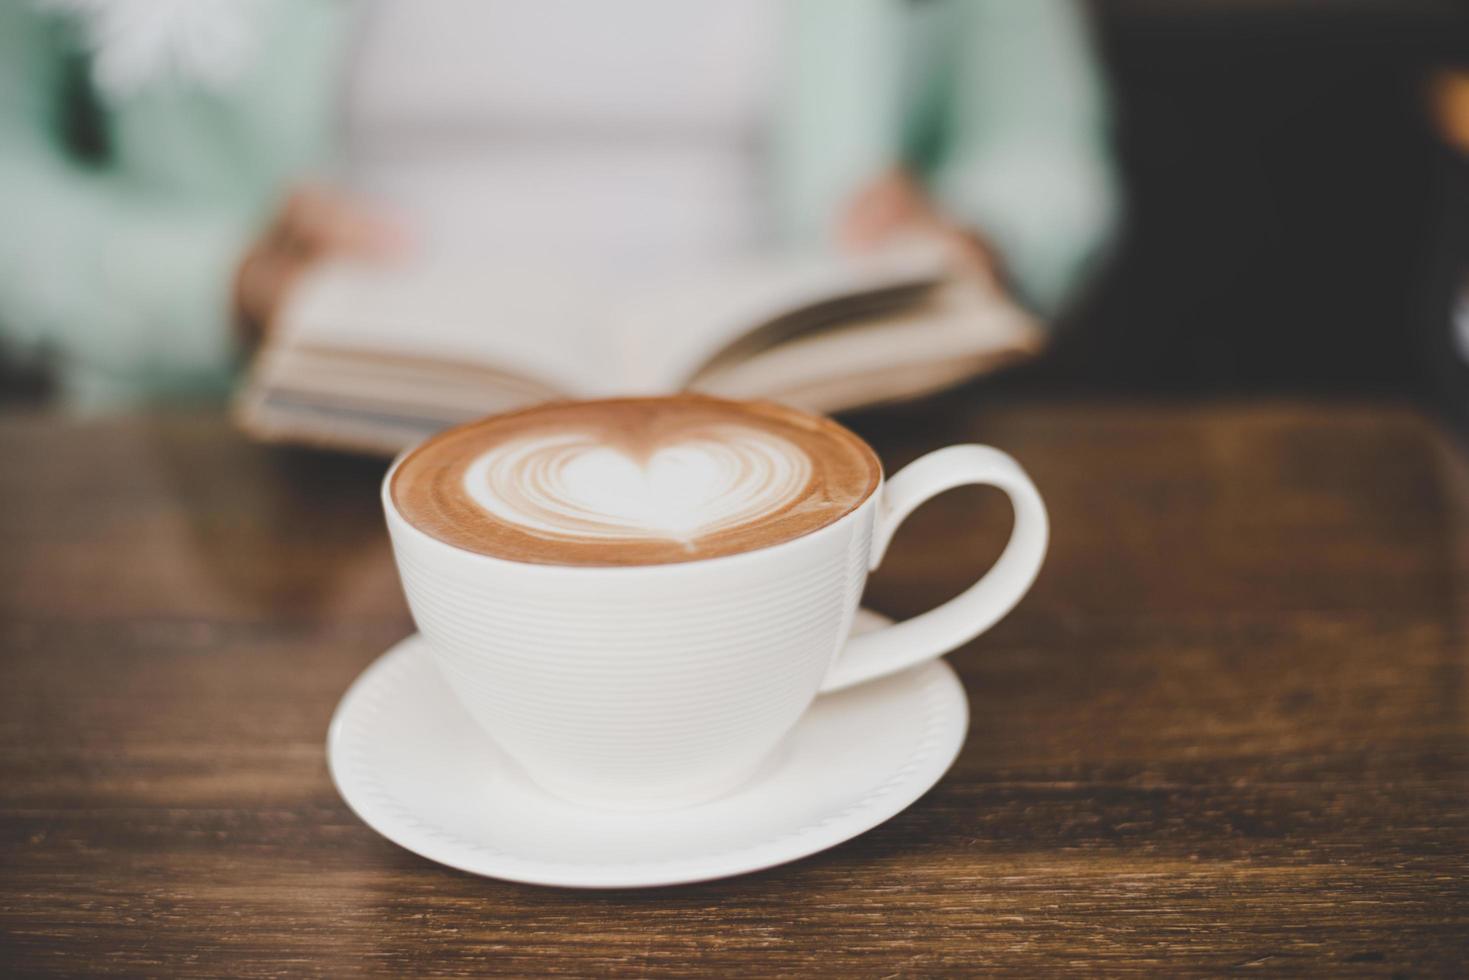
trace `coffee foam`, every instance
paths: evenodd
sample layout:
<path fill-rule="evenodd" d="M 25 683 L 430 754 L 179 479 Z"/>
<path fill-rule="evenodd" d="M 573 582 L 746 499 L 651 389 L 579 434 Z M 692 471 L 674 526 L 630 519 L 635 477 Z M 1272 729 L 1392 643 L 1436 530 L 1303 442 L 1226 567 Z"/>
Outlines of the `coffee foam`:
<path fill-rule="evenodd" d="M 649 451 L 640 459 L 587 433 L 544 434 L 509 441 L 478 456 L 465 471 L 464 488 L 473 500 L 500 520 L 546 536 L 578 539 L 619 540 L 659 537 L 688 542 L 781 509 L 805 491 L 811 476 L 811 462 L 803 450 L 778 435 L 734 425 L 721 425 Z"/>
<path fill-rule="evenodd" d="M 627 399 L 550 405 L 492 418 L 439 435 L 408 456 L 395 473 L 391 489 L 395 505 L 409 522 L 454 546 L 514 560 L 556 564 L 649 564 L 713 557 L 778 543 L 834 521 L 860 504 L 875 489 L 881 471 L 869 448 L 837 424 L 778 406 L 684 395 L 663 399 Z"/>

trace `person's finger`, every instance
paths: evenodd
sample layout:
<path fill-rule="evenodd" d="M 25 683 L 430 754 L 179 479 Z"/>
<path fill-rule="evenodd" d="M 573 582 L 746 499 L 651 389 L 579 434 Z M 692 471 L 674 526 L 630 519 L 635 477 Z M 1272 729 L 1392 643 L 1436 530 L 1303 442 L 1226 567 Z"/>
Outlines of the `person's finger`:
<path fill-rule="evenodd" d="M 393 254 L 404 245 L 404 237 L 395 223 L 361 203 L 333 191 L 316 189 L 294 201 L 292 236 L 307 257 L 315 258 L 325 254 L 349 254 L 364 257 L 383 257 Z"/>
<path fill-rule="evenodd" d="M 329 248 L 333 234 L 333 226 L 337 219 L 334 207 L 320 190 L 303 190 L 292 197 L 287 213 L 288 236 L 294 251 L 312 257 Z"/>
<path fill-rule="evenodd" d="M 893 235 L 929 219 L 932 211 L 923 192 L 917 183 L 903 171 L 893 171 L 872 182 L 855 195 L 846 209 L 838 226 L 838 239 L 844 246 L 863 249 L 879 244 Z"/>
<path fill-rule="evenodd" d="M 305 187 L 297 187 L 288 194 L 260 240 L 259 249 L 267 255 L 293 258 L 311 251 L 311 245 L 309 229 L 313 221 L 311 214 L 314 208 L 312 200 L 315 190 Z"/>
<path fill-rule="evenodd" d="M 256 341 L 269 333 L 294 287 L 311 264 L 299 257 L 279 252 L 255 251 L 242 262 L 237 273 L 235 291 L 237 318 L 247 339 Z"/>
<path fill-rule="evenodd" d="M 344 219 L 337 212 L 341 209 L 321 190 L 314 187 L 301 187 L 292 191 L 285 202 L 265 241 L 266 246 L 278 254 L 296 259 L 311 259 L 325 252 L 339 249 L 344 237 L 338 227 Z"/>
<path fill-rule="evenodd" d="M 1004 271 L 998 254 L 983 236 L 967 228 L 946 225 L 938 229 L 939 237 L 943 240 L 948 251 L 950 262 L 955 273 L 997 288 L 1004 288 Z"/>
<path fill-rule="evenodd" d="M 905 203 L 899 193 L 891 186 L 885 184 L 870 188 L 856 199 L 849 210 L 844 230 L 844 236 L 848 243 L 860 247 L 873 245 L 890 235 L 905 219 Z"/>

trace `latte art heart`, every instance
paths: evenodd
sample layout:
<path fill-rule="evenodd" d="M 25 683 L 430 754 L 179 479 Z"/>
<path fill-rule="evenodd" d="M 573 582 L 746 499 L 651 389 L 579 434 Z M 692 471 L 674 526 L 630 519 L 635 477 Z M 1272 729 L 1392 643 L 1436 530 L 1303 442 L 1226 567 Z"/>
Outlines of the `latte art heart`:
<path fill-rule="evenodd" d="M 463 488 L 471 499 L 495 518 L 538 536 L 564 540 L 609 541 L 655 538 L 692 542 L 704 536 L 766 518 L 804 497 L 812 479 L 812 462 L 799 446 L 770 432 L 736 425 L 718 425 L 668 437 L 664 444 L 651 447 L 637 458 L 590 432 L 536 433 L 499 443 L 476 457 L 464 471 Z"/>
<path fill-rule="evenodd" d="M 731 555 L 779 544 L 818 530 L 857 510 L 880 486 L 881 466 L 871 449 L 835 422 L 775 403 L 729 401 L 691 393 L 668 396 L 551 402 L 487 418 L 438 433 L 404 456 L 390 477 L 391 510 L 416 530 L 451 546 L 495 558 L 535 564 L 605 566 L 675 564 Z"/>

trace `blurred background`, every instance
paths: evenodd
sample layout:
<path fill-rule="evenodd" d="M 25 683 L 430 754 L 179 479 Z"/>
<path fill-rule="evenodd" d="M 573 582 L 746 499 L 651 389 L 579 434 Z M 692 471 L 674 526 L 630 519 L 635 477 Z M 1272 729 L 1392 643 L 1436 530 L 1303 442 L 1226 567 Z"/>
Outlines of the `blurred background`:
<path fill-rule="evenodd" d="M 1026 380 L 1055 388 L 1171 393 L 1342 392 L 1420 396 L 1462 408 L 1461 357 L 1451 339 L 1454 297 L 1463 287 L 1466 264 L 1465 74 L 1469 63 L 1466 6 L 1453 2 L 1264 0 L 1111 0 L 1090 4 L 1117 108 L 1117 149 L 1128 208 L 1128 228 L 1111 272 L 1062 330 L 1052 354 Z"/>
<path fill-rule="evenodd" d="M 1073 9 L 1089 30 L 1110 120 L 1107 139 L 1116 177 L 1117 222 L 1093 276 L 1079 277 L 1073 294 L 1049 311 L 1053 341 L 1040 359 L 978 384 L 1020 391 L 1187 395 L 1254 393 L 1362 394 L 1422 400 L 1458 420 L 1469 419 L 1469 16 L 1463 3 L 1443 0 L 1093 0 Z M 56 131 L 69 159 L 92 168 L 149 131 L 115 131 L 87 80 L 101 66 L 126 88 L 132 64 L 95 65 L 85 42 L 60 55 L 56 70 L 36 68 L 38 42 L 54 38 L 54 26 L 32 31 L 38 21 L 108 22 L 99 10 L 132 8 L 135 19 L 156 20 L 183 6 L 158 3 L 149 14 L 123 0 L 0 0 L 10 30 L 0 53 L 8 117 L 49 112 L 35 103 L 67 102 Z M 72 220 L 91 205 L 83 198 L 44 202 L 15 178 L 17 127 L 9 126 L 5 158 L 11 191 L 0 196 L 5 243 L 0 258 L 0 317 L 3 400 L 31 405 L 57 403 L 56 354 L 76 325 L 45 331 L 47 292 L 30 289 L 23 302 L 5 302 L 5 292 L 36 277 L 36 252 L 56 236 L 51 225 Z M 293 175 L 283 160 L 272 197 L 255 203 L 252 220 L 265 229 Z M 74 290 L 95 287 L 52 270 L 54 304 L 75 308 Z M 336 112 L 341 105 L 302 106 L 284 89 L 266 99 L 280 113 Z M 226 64 L 236 53 L 227 33 L 199 56 Z M 122 264 L 106 281 L 151 274 Z M 940 6 L 916 0 L 893 8 Z M 301 33 L 321 28 L 306 17 Z M 35 91 L 42 75 L 54 89 Z"/>

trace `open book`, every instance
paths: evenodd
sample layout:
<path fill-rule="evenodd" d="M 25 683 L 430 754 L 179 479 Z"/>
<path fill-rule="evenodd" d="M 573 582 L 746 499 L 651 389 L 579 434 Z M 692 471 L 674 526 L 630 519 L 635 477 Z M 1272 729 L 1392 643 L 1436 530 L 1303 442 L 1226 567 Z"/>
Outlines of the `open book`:
<path fill-rule="evenodd" d="M 390 454 L 461 421 L 547 399 L 696 391 L 736 398 L 769 398 L 815 411 L 830 412 L 932 392 L 1036 350 L 1041 335 L 1030 315 L 981 284 L 947 275 L 937 254 L 928 251 L 901 250 L 858 259 L 821 255 L 773 258 L 639 290 L 576 283 L 574 288 L 541 270 L 431 263 L 389 270 L 337 264 L 314 273 L 294 294 L 253 367 L 235 406 L 241 426 L 255 437 Z"/>

